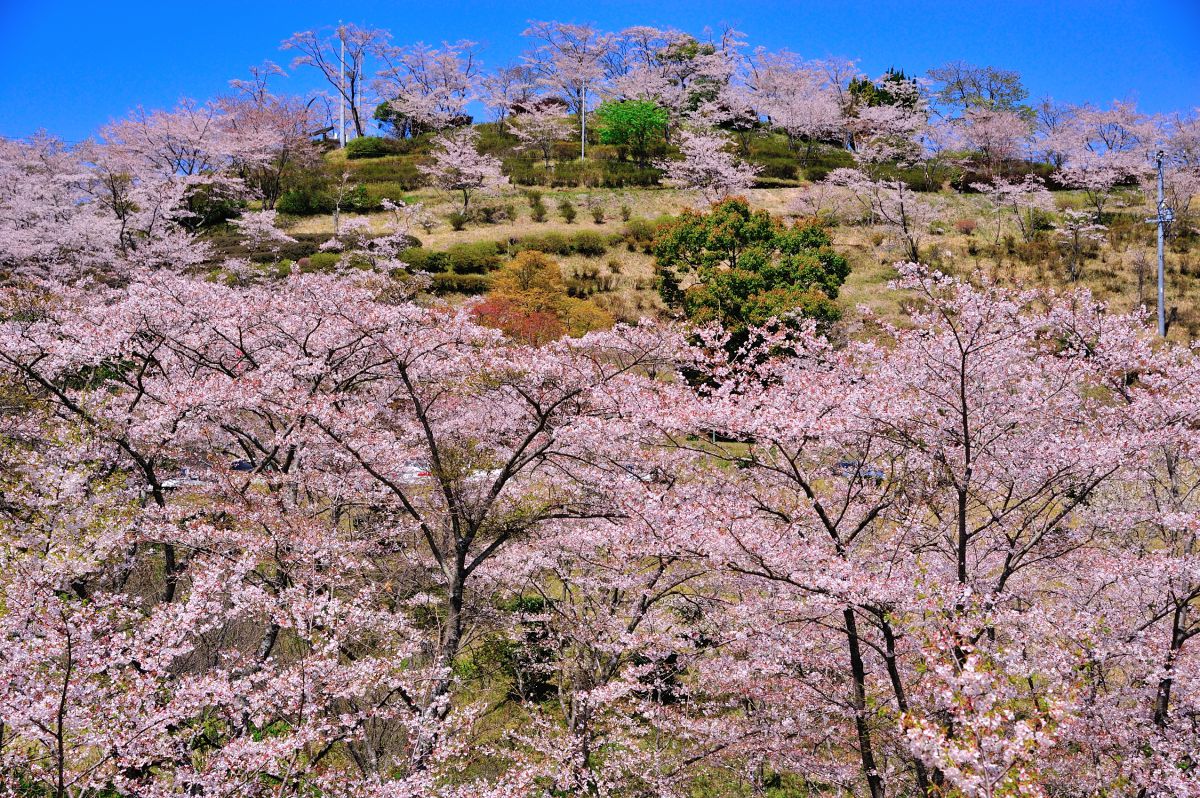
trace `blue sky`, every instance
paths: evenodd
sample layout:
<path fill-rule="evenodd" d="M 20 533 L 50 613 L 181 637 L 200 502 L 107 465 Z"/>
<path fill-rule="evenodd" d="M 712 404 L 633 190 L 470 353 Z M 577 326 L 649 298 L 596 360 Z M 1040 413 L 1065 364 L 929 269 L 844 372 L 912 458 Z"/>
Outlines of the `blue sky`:
<path fill-rule="evenodd" d="M 874 76 L 893 64 L 914 75 L 953 58 L 1019 70 L 1034 97 L 1048 95 L 1070 102 L 1134 99 L 1147 111 L 1185 110 L 1200 106 L 1200 0 L 990 0 L 871 2 L 866 0 L 776 1 L 655 0 L 651 2 L 464 2 L 460 0 L 359 0 L 344 5 L 310 0 L 160 0 L 156 2 L 0 0 L 0 136 L 24 136 L 41 129 L 77 141 L 137 104 L 166 107 L 183 96 L 207 98 L 226 89 L 228 79 L 244 75 L 247 67 L 269 58 L 287 67 L 287 54 L 278 51 L 279 42 L 295 31 L 345 20 L 390 29 L 397 43 L 468 38 L 484 43 L 487 64 L 512 61 L 526 45 L 520 34 L 529 18 L 593 22 L 609 30 L 636 24 L 671 26 L 695 32 L 728 23 L 745 32 L 753 45 L 790 48 L 806 57 L 841 55 L 860 59 L 863 70 Z M 277 88 L 300 93 L 315 85 L 312 76 L 297 72 Z"/>

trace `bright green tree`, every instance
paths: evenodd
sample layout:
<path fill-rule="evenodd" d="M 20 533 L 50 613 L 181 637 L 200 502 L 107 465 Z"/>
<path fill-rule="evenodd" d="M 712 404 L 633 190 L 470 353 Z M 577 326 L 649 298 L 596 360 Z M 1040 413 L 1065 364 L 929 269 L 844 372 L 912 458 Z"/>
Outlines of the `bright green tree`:
<path fill-rule="evenodd" d="M 660 231 L 654 245 L 660 292 L 665 302 L 696 323 L 719 323 L 738 341 L 744 341 L 747 329 L 776 318 L 796 320 L 810 317 L 827 323 L 840 317 L 835 298 L 850 269 L 845 258 L 833 250 L 827 231 L 816 223 L 798 222 L 789 227 L 763 210 L 752 210 L 744 198 L 730 198 L 713 206 L 708 212 L 685 211 Z"/>
<path fill-rule="evenodd" d="M 642 166 L 646 165 L 654 145 L 664 140 L 669 120 L 667 111 L 651 100 L 628 100 L 620 102 L 604 102 L 594 113 L 601 142 L 627 150 L 637 163 Z"/>

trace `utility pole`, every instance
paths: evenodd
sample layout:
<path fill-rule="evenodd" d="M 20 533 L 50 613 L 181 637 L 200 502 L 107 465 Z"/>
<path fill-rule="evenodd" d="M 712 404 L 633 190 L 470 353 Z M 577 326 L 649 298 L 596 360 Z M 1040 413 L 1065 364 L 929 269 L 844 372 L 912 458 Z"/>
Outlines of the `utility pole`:
<path fill-rule="evenodd" d="M 339 19 L 338 33 L 341 45 L 340 56 L 340 81 L 339 90 L 340 98 L 339 137 L 339 147 L 345 147 L 346 141 L 345 98 L 345 33 L 344 26 Z"/>
<path fill-rule="evenodd" d="M 580 110 L 581 120 L 581 160 L 586 160 L 586 116 L 587 94 L 587 84 L 585 80 L 582 85 L 582 94 Z"/>
<path fill-rule="evenodd" d="M 1148 223 L 1154 223 L 1157 227 L 1157 254 L 1158 258 L 1157 285 L 1157 310 L 1158 332 L 1161 337 L 1166 337 L 1165 280 L 1164 232 L 1166 225 L 1174 220 L 1173 211 L 1166 206 L 1164 194 L 1164 152 L 1160 150 L 1154 155 L 1157 169 L 1157 193 L 1156 216 L 1145 220 Z"/>

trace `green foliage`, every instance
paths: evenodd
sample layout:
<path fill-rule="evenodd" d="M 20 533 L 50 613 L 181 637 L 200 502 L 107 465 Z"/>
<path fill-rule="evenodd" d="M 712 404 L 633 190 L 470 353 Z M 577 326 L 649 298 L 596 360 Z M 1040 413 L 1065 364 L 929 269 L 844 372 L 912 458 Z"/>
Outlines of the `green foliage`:
<path fill-rule="evenodd" d="M 482 242 L 462 243 L 453 245 L 446 250 L 450 270 L 457 274 L 482 274 L 500 267 L 505 249 L 499 242 L 480 241 Z"/>
<path fill-rule="evenodd" d="M 589 257 L 597 257 L 604 254 L 609 249 L 605 236 L 597 232 L 584 230 L 574 234 L 572 241 L 572 247 L 576 253 Z"/>
<path fill-rule="evenodd" d="M 685 211 L 678 219 L 661 227 L 653 248 L 659 275 L 659 290 L 665 302 L 696 323 L 718 323 L 735 334 L 778 317 L 800 316 L 828 322 L 840 316 L 835 300 L 849 270 L 847 259 L 833 251 L 828 233 L 819 225 L 798 223 L 788 228 L 764 210 L 752 210 L 744 199 L 728 199 L 716 205 L 707 213 Z"/>
<path fill-rule="evenodd" d="M 212 248 L 215 261 L 236 258 L 245 259 L 260 263 L 273 263 L 279 260 L 297 260 L 317 252 L 321 243 L 328 239 L 328 235 L 320 233 L 293 233 L 294 242 L 271 241 L 256 245 L 244 236 L 227 227 L 210 233 L 204 239 Z"/>
<path fill-rule="evenodd" d="M 905 84 L 911 84 L 913 80 L 905 75 L 904 71 L 889 68 L 879 80 L 875 81 L 865 77 L 856 77 L 851 80 L 847 90 L 857 105 L 868 106 L 882 106 L 899 105 L 913 109 L 918 95 L 906 89 Z"/>
<path fill-rule="evenodd" d="M 562 256 L 575 255 L 598 257 L 606 253 L 612 244 L 620 241 L 620 236 L 608 236 L 589 230 L 584 230 L 571 235 L 553 232 L 525 237 L 515 241 L 484 241 L 454 244 L 444 251 L 434 251 L 418 246 L 403 250 L 398 257 L 413 270 L 435 274 L 448 273 L 455 275 L 484 275 L 499 268 L 508 256 L 514 256 L 520 252 L 530 250 Z"/>
<path fill-rule="evenodd" d="M 495 224 L 516 219 L 516 208 L 511 204 L 477 204 L 468 211 L 467 216 L 471 221 L 486 224 Z"/>
<path fill-rule="evenodd" d="M 821 182 L 829 175 L 832 170 L 828 167 L 820 165 L 816 165 L 805 168 L 805 179 L 810 182 Z"/>
<path fill-rule="evenodd" d="M 516 251 L 535 250 L 548 254 L 567 255 L 573 254 L 573 249 L 571 238 L 560 232 L 548 232 L 543 234 L 523 237 L 514 245 Z"/>
<path fill-rule="evenodd" d="M 546 220 L 548 211 L 547 207 L 539 195 L 538 197 L 530 203 L 530 216 L 532 221 L 540 223 Z"/>
<path fill-rule="evenodd" d="M 363 213 L 378 211 L 382 208 L 382 200 L 386 198 L 395 202 L 403 201 L 408 188 L 405 183 L 398 181 L 377 181 L 355 184 L 342 198 L 341 209 L 348 212 Z M 300 216 L 332 213 L 337 203 L 333 192 L 323 184 L 316 183 L 294 188 L 282 193 L 275 208 L 281 213 Z"/>
<path fill-rule="evenodd" d="M 330 252 L 318 252 L 306 258 L 302 258 L 298 263 L 301 273 L 328 273 L 334 271 L 337 265 L 342 259 L 341 254 Z"/>
<path fill-rule="evenodd" d="M 641 251 L 647 254 L 652 254 L 654 241 L 658 233 L 659 228 L 674 221 L 673 217 L 666 216 L 655 220 L 639 218 L 629 220 L 623 231 L 623 237 L 629 251 Z"/>
<path fill-rule="evenodd" d="M 500 155 L 515 148 L 520 144 L 520 140 L 513 132 L 510 126 L 497 123 L 483 123 L 473 126 L 479 135 L 476 145 L 478 150 L 485 154 Z"/>
<path fill-rule="evenodd" d="M 490 286 L 490 276 L 483 274 L 434 273 L 432 279 L 432 288 L 435 293 L 452 293 L 475 294 L 485 293 Z"/>
<path fill-rule="evenodd" d="M 390 156 L 354 161 L 348 161 L 346 165 L 354 180 L 365 184 L 376 183 L 393 183 L 399 185 L 403 190 L 412 191 L 424 185 L 426 180 L 417 167 L 420 158 L 410 155 L 388 155 Z"/>
<path fill-rule="evenodd" d="M 758 165 L 762 167 L 759 176 L 763 178 L 786 181 L 793 181 L 797 178 L 798 172 L 797 164 L 793 158 L 779 158 L 773 157 L 768 159 L 762 158 L 755 161 Z"/>
<path fill-rule="evenodd" d="M 1030 111 L 1020 103 L 1028 97 L 1028 90 L 1024 87 L 1019 72 L 988 66 L 979 66 L 961 61 L 954 61 L 928 71 L 935 97 L 940 103 L 963 110 L 978 108 Z"/>
<path fill-rule="evenodd" d="M 540 235 L 526 236 L 518 240 L 511 248 L 512 253 L 528 250 L 534 250 L 545 253 L 565 256 L 575 254 L 591 257 L 598 257 L 606 253 L 614 238 L 589 230 L 583 230 L 569 236 L 556 232 L 548 232 Z M 620 237 L 615 237 L 616 242 L 620 242 Z"/>
<path fill-rule="evenodd" d="M 281 213 L 300 216 L 327 213 L 333 210 L 334 201 L 332 196 L 321 191 L 308 188 L 295 188 L 284 192 L 278 200 L 276 206 L 277 211 Z"/>
<path fill-rule="evenodd" d="M 428 250 L 421 247 L 414 247 L 401 252 L 399 256 L 400 260 L 408 265 L 412 270 L 433 273 L 446 272 L 451 270 L 450 260 L 446 252 Z"/>
<path fill-rule="evenodd" d="M 628 100 L 621 102 L 604 102 L 594 113 L 601 142 L 628 150 L 636 162 L 645 165 L 654 144 L 664 141 L 668 123 L 667 111 L 649 100 Z"/>
<path fill-rule="evenodd" d="M 540 703 L 552 697 L 555 691 L 547 664 L 553 661 L 554 650 L 549 644 L 550 640 L 545 621 L 538 620 L 536 616 L 547 611 L 547 601 L 537 596 L 519 596 L 499 603 L 497 610 L 517 616 L 512 628 L 512 635 L 490 635 L 483 640 L 473 658 L 477 670 L 503 677 L 508 684 L 508 698 L 518 701 Z"/>
<path fill-rule="evenodd" d="M 558 204 L 558 210 L 560 215 L 564 221 L 569 224 L 573 223 L 577 215 L 577 210 L 569 197 L 562 197 Z"/>
<path fill-rule="evenodd" d="M 199 184 L 189 191 L 186 202 L 189 216 L 181 220 L 183 225 L 194 230 L 209 228 L 219 225 L 237 215 L 246 204 L 242 201 L 235 198 L 206 184 Z"/>
<path fill-rule="evenodd" d="M 462 231 L 469 220 L 469 216 L 463 212 L 457 211 L 453 211 L 447 217 L 452 229 L 456 231 Z"/>
<path fill-rule="evenodd" d="M 544 186 L 556 188 L 590 187 L 619 188 L 649 186 L 657 185 L 661 176 L 661 171 L 653 167 L 641 166 L 631 161 L 611 160 L 597 147 L 590 149 L 588 161 L 579 161 L 577 149 L 549 169 L 538 159 L 511 156 L 504 159 L 503 168 L 513 184 L 525 186 Z"/>
<path fill-rule="evenodd" d="M 370 137 L 364 136 L 348 141 L 344 149 L 348 159 L 376 158 L 387 156 L 391 151 L 388 140 L 378 137 Z"/>

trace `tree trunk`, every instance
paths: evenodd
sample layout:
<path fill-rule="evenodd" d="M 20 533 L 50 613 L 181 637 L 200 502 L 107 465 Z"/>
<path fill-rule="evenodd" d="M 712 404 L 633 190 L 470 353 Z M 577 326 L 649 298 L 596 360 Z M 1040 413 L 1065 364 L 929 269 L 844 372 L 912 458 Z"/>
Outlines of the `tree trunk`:
<path fill-rule="evenodd" d="M 453 666 L 462 640 L 462 612 L 464 595 L 465 567 L 460 562 L 448 588 L 445 625 L 435 665 L 438 673 L 421 714 L 421 721 L 411 759 L 413 771 L 425 770 L 437 740 L 437 728 L 448 715 L 450 707 L 447 699 L 453 685 Z"/>
<path fill-rule="evenodd" d="M 905 689 L 899 671 L 896 653 L 896 640 L 894 632 L 883 613 L 879 613 L 879 620 L 885 643 L 884 658 L 898 708 L 901 713 L 907 713 L 908 707 Z M 928 773 L 924 763 L 919 757 L 913 755 L 912 760 L 919 793 L 923 796 L 932 796 Z"/>
<path fill-rule="evenodd" d="M 861 654 L 860 642 L 853 608 L 846 608 L 844 614 L 853 681 L 852 703 L 863 771 L 869 786 L 871 798 L 885 798 L 884 783 L 876 765 L 866 713 L 866 700 L 865 669 Z"/>
<path fill-rule="evenodd" d="M 1173 674 L 1174 664 L 1185 639 L 1183 629 L 1184 618 L 1186 611 L 1186 605 L 1178 605 L 1172 617 L 1172 631 L 1171 640 L 1164 668 L 1165 674 L 1159 683 L 1154 704 L 1154 724 L 1159 727 L 1165 727 L 1168 719 L 1171 693 L 1173 685 Z"/>

